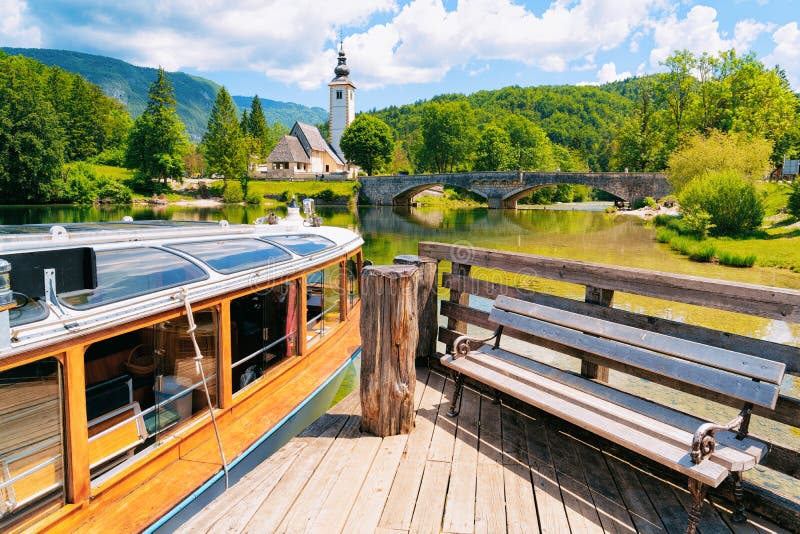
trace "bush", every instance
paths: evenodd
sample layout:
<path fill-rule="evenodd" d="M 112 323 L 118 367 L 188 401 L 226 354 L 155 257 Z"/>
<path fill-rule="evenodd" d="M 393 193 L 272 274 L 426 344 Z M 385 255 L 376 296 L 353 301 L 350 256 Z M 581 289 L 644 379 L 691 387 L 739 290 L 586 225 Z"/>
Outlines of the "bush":
<path fill-rule="evenodd" d="M 123 184 L 111 177 L 97 174 L 93 166 L 87 163 L 79 162 L 69 168 L 60 191 L 56 194 L 54 200 L 62 202 L 81 204 L 89 204 L 99 201 L 114 203 L 129 203 L 132 198 L 132 191 Z"/>
<path fill-rule="evenodd" d="M 668 228 L 660 227 L 656 231 L 656 240 L 660 243 L 669 243 L 673 239 L 677 237 L 677 234 L 672 230 Z"/>
<path fill-rule="evenodd" d="M 230 180 L 223 194 L 223 202 L 228 203 L 241 203 L 244 199 L 244 195 L 240 183 L 236 181 Z"/>
<path fill-rule="evenodd" d="M 97 200 L 118 204 L 130 203 L 132 200 L 132 193 L 131 189 L 120 183 L 112 180 L 107 180 L 106 182 L 101 184 L 98 193 Z"/>
<path fill-rule="evenodd" d="M 698 209 L 686 214 L 683 218 L 683 225 L 689 232 L 695 235 L 701 240 L 706 238 L 708 234 L 715 226 L 711 221 L 712 219 L 711 215 L 707 212 L 701 209 Z"/>
<path fill-rule="evenodd" d="M 604 212 L 608 214 L 612 214 L 617 213 L 618 209 L 614 206 L 607 206 L 604 210 Z"/>
<path fill-rule="evenodd" d="M 215 180 L 207 187 L 211 196 L 215 197 L 219 197 L 223 195 L 224 183 L 222 180 Z"/>
<path fill-rule="evenodd" d="M 680 194 L 681 209 L 684 213 L 697 217 L 702 210 L 710 215 L 710 223 L 714 225 L 712 233 L 716 235 L 733 235 L 751 231 L 760 226 L 765 213 L 762 199 L 751 182 L 747 181 L 734 171 L 723 171 L 721 172 L 709 173 L 688 183 Z"/>
<path fill-rule="evenodd" d="M 697 243 L 690 247 L 688 255 L 690 260 L 698 262 L 710 262 L 715 254 L 715 248 L 709 244 Z"/>
<path fill-rule="evenodd" d="M 720 264 L 735 267 L 752 267 L 755 263 L 757 259 L 756 254 L 748 254 L 746 255 L 738 254 L 726 251 L 717 251 L 717 257 Z"/>
<path fill-rule="evenodd" d="M 788 198 L 787 205 L 787 212 L 793 216 L 800 219 L 800 177 L 793 182 L 791 188 L 791 192 Z"/>
<path fill-rule="evenodd" d="M 655 208 L 654 209 L 658 207 L 658 204 L 653 197 L 644 197 L 644 203 L 647 207 L 651 208 Z"/>
<path fill-rule="evenodd" d="M 672 216 L 663 214 L 659 214 L 652 219 L 653 223 L 656 227 L 665 227 L 669 225 L 670 221 L 671 221 L 676 217 Z"/>
<path fill-rule="evenodd" d="M 262 200 L 262 196 L 256 192 L 251 190 L 246 196 L 245 200 L 246 204 L 257 205 L 261 204 Z"/>
<path fill-rule="evenodd" d="M 669 240 L 670 248 L 684 255 L 688 256 L 690 260 L 700 262 L 709 262 L 714 256 L 715 250 L 712 245 L 702 243 L 690 238 L 681 236 L 676 236 Z"/>

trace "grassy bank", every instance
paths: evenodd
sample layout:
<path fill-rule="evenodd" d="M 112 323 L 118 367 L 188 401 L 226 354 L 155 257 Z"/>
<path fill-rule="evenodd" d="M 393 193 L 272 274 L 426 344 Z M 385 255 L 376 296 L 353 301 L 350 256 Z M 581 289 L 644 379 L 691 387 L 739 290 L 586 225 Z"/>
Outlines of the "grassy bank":
<path fill-rule="evenodd" d="M 749 267 L 753 265 L 788 269 L 800 273 L 800 220 L 780 213 L 786 205 L 790 190 L 786 184 L 759 182 L 756 188 L 764 194 L 764 202 L 766 217 L 764 226 L 758 230 L 745 235 L 730 237 L 708 237 L 701 240 L 691 234 L 678 219 L 667 217 L 655 217 L 656 239 L 670 248 L 694 261 L 712 261 L 735 267 Z"/>

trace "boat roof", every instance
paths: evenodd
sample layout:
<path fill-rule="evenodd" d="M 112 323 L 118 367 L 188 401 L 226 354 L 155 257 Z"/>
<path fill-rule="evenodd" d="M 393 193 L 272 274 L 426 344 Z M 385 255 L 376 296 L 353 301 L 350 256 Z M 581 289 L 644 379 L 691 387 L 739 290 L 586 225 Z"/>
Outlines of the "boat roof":
<path fill-rule="evenodd" d="M 0 225 L 0 258 L 10 262 L 12 288 L 19 305 L 10 311 L 10 332 L 11 348 L 3 351 L 0 358 L 25 350 L 115 326 L 169 309 L 184 307 L 184 299 L 194 302 L 220 296 L 244 288 L 257 286 L 326 264 L 357 250 L 364 243 L 359 235 L 346 228 L 306 226 L 301 217 L 281 219 L 278 224 L 230 224 L 226 221 L 212 222 L 180 221 L 140 221 L 15 225 Z M 44 270 L 56 270 L 49 278 Z M 48 301 L 45 295 L 49 292 L 55 295 Z"/>

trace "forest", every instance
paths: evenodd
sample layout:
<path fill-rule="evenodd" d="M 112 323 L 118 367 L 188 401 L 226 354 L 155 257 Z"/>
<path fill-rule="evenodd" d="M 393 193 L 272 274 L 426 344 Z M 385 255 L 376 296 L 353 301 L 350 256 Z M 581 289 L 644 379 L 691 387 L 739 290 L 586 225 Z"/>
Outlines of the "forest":
<path fill-rule="evenodd" d="M 665 61 L 666 72 L 597 86 L 565 86 L 509 87 L 492 91 L 480 91 L 469 95 L 447 94 L 409 105 L 369 111 L 395 130 L 398 142 L 391 171 L 402 170 L 439 172 L 459 170 L 526 170 L 661 171 L 666 169 L 670 154 L 682 147 L 696 134 L 707 135 L 712 131 L 740 134 L 766 140 L 772 144 L 771 163 L 776 166 L 785 157 L 800 157 L 800 95 L 793 93 L 784 74 L 778 67 L 768 69 L 752 54 L 738 56 L 733 50 L 714 55 L 677 51 Z"/>

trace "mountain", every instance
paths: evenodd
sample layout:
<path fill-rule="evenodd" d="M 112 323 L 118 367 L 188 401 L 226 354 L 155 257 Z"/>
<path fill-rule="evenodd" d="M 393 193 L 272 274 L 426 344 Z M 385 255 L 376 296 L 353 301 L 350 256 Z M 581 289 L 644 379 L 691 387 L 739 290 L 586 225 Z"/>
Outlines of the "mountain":
<path fill-rule="evenodd" d="M 134 118 L 138 117 L 146 106 L 149 87 L 156 76 L 156 69 L 136 66 L 114 58 L 63 50 L 10 48 L 2 47 L 3 51 L 10 55 L 22 55 L 36 60 L 49 66 L 56 66 L 66 71 L 79 74 L 89 81 L 99 86 L 104 93 L 123 103 Z M 220 85 L 210 80 L 180 72 L 169 72 L 168 78 L 175 88 L 178 114 L 185 125 L 190 138 L 198 142 L 205 131 L 211 109 Z M 318 107 L 311 108 L 292 103 L 261 99 L 265 115 L 270 124 L 277 121 L 290 128 L 296 120 L 315 124 L 327 120 L 328 112 Z M 234 100 L 240 108 L 249 108 L 252 97 L 235 96 Z"/>
<path fill-rule="evenodd" d="M 288 128 L 292 127 L 295 121 L 303 122 L 314 125 L 328 121 L 328 111 L 320 107 L 308 107 L 293 103 L 276 101 L 259 97 L 265 117 L 268 123 L 280 122 Z M 232 96 L 235 104 L 241 109 L 250 109 L 253 97 L 247 96 L 240 96 Z"/>

